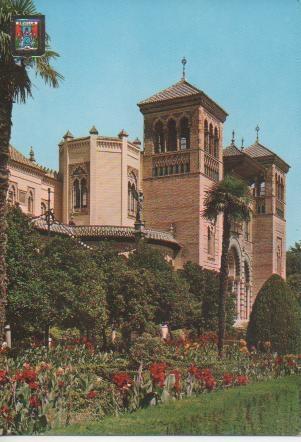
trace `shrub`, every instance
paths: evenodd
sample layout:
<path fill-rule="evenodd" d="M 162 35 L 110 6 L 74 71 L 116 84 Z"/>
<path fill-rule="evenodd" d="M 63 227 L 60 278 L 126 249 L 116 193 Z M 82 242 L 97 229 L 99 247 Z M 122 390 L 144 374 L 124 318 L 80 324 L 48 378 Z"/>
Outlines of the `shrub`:
<path fill-rule="evenodd" d="M 254 303 L 247 331 L 247 339 L 249 347 L 254 345 L 260 347 L 263 343 L 270 342 L 272 346 L 272 350 L 281 354 L 299 352 L 301 351 L 301 310 L 295 297 L 283 279 L 278 275 L 272 275 L 266 282 L 260 290 Z"/>
<path fill-rule="evenodd" d="M 163 343 L 159 337 L 154 337 L 147 333 L 145 333 L 136 339 L 134 343 L 130 349 L 130 359 L 133 364 L 138 365 L 143 362 L 144 366 L 147 366 L 153 362 L 162 359 L 168 350 L 167 346 Z"/>

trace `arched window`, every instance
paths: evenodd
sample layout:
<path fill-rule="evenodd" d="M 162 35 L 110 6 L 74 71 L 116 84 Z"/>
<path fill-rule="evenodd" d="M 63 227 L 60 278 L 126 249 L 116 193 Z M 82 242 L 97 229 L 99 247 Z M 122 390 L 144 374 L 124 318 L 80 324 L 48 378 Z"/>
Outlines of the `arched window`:
<path fill-rule="evenodd" d="M 210 122 L 209 129 L 209 149 L 210 155 L 214 156 L 214 140 L 213 127 L 211 123 Z"/>
<path fill-rule="evenodd" d="M 207 120 L 205 120 L 204 125 L 204 148 L 207 153 L 209 150 L 209 135 L 208 124 Z"/>
<path fill-rule="evenodd" d="M 261 181 L 260 183 L 259 190 L 259 196 L 265 196 L 265 181 Z"/>
<path fill-rule="evenodd" d="M 137 179 L 134 173 L 132 172 L 131 172 L 128 177 L 129 181 L 128 182 L 128 215 L 134 216 L 136 214 L 136 210 L 137 202 L 135 198 L 134 197 L 135 192 L 137 192 Z"/>
<path fill-rule="evenodd" d="M 280 276 L 281 275 L 282 269 L 282 239 L 278 237 L 277 238 L 277 247 L 276 251 L 277 255 L 277 272 Z"/>
<path fill-rule="evenodd" d="M 208 226 L 207 231 L 207 250 L 209 256 L 214 257 L 215 253 L 215 240 L 214 227 L 212 226 Z"/>
<path fill-rule="evenodd" d="M 74 209 L 79 209 L 80 207 L 81 200 L 80 189 L 80 184 L 78 179 L 75 179 L 74 183 L 73 184 L 73 205 Z"/>
<path fill-rule="evenodd" d="M 28 196 L 27 205 L 28 213 L 33 213 L 33 204 L 34 200 L 33 199 L 33 195 L 32 191 L 30 191 Z"/>
<path fill-rule="evenodd" d="M 163 127 L 163 123 L 160 121 L 158 121 L 155 126 L 154 133 L 154 147 L 155 153 L 157 153 L 164 152 L 165 148 L 164 131 Z"/>
<path fill-rule="evenodd" d="M 43 201 L 41 204 L 41 215 L 44 215 L 45 214 L 47 209 L 46 210 L 46 205 Z"/>
<path fill-rule="evenodd" d="M 253 182 L 250 187 L 251 194 L 255 197 L 256 197 L 256 184 L 257 183 Z"/>
<path fill-rule="evenodd" d="M 190 148 L 190 131 L 188 119 L 185 117 L 181 119 L 180 126 L 180 148 L 181 150 L 185 150 Z"/>
<path fill-rule="evenodd" d="M 81 208 L 87 208 L 88 202 L 88 195 L 87 182 L 85 178 L 82 178 L 81 183 Z"/>
<path fill-rule="evenodd" d="M 16 202 L 16 191 L 15 186 L 11 185 L 13 186 L 10 186 L 8 193 L 8 200 L 9 204 L 14 205 Z"/>
<path fill-rule="evenodd" d="M 176 151 L 177 149 L 177 134 L 176 123 L 173 119 L 169 120 L 167 127 L 167 151 Z"/>
<path fill-rule="evenodd" d="M 218 158 L 219 143 L 218 130 L 216 127 L 214 130 L 214 157 L 217 158 Z"/>

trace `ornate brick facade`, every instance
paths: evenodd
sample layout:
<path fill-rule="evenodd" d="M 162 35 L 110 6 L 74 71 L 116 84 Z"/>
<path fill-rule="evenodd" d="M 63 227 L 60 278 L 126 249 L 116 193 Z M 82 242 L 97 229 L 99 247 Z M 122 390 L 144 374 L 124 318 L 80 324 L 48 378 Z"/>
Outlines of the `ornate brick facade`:
<path fill-rule="evenodd" d="M 112 240 L 118 249 L 128 251 L 134 248 L 136 202 L 133 196 L 134 191 L 143 190 L 145 231 L 147 241 L 161 248 L 178 269 L 186 262 L 191 260 L 206 268 L 218 271 L 220 266 L 222 231 L 222 219 L 218 219 L 215 226 L 202 217 L 204 198 L 214 183 L 223 178 L 225 173 L 233 174 L 247 181 L 254 196 L 251 223 L 233 225 L 230 246 L 229 270 L 231 283 L 230 290 L 236 300 L 238 323 L 248 319 L 255 297 L 261 286 L 272 273 L 278 273 L 285 278 L 285 176 L 290 166 L 257 140 L 253 145 L 243 150 L 236 147 L 234 141 L 223 150 L 223 125 L 228 114 L 203 92 L 183 80 L 143 101 L 138 104 L 144 118 L 144 152 L 140 150 L 140 140 L 129 141 L 127 133 L 123 129 L 117 137 L 100 136 L 94 125 L 88 136 L 76 138 L 68 131 L 59 145 L 59 174 L 48 170 L 36 164 L 32 151 L 28 159 L 11 147 L 9 201 L 18 202 L 23 210 L 33 216 L 38 216 L 46 210 L 48 202 L 48 189 L 50 188 L 50 204 L 63 227 L 53 226 L 53 232 L 67 234 L 94 244 L 106 238 Z M 37 222 L 38 229 L 45 230 L 45 224 Z"/>

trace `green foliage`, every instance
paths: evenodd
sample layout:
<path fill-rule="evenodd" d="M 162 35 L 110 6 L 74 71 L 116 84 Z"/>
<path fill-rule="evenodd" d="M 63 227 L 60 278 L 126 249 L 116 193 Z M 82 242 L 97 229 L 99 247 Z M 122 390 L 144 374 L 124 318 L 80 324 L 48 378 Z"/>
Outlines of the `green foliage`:
<path fill-rule="evenodd" d="M 233 220 L 239 221 L 248 220 L 250 216 L 249 206 L 252 201 L 252 199 L 247 183 L 242 180 L 227 174 L 224 179 L 215 184 L 215 185 L 207 194 L 204 203 L 204 207 L 205 207 L 203 215 L 208 219 L 215 221 L 220 213 L 227 213 L 231 218 Z"/>
<path fill-rule="evenodd" d="M 89 251 L 79 247 L 75 242 L 68 238 L 55 237 L 48 240 L 42 239 L 31 226 L 29 218 L 24 215 L 19 207 L 11 207 L 8 213 L 8 248 L 7 252 L 8 274 L 8 299 L 7 316 L 13 331 L 13 340 L 18 341 L 24 341 L 32 336 L 41 337 L 50 325 L 56 325 L 67 328 L 76 327 L 82 332 L 98 332 L 103 324 L 107 324 L 106 293 L 104 287 L 104 276 Z"/>
<path fill-rule="evenodd" d="M 143 363 L 145 367 L 146 367 L 153 362 L 161 360 L 164 360 L 167 353 L 167 344 L 163 343 L 160 337 L 155 337 L 147 333 L 145 333 L 137 338 L 132 346 L 131 346 L 129 354 L 130 362 L 138 367 L 140 363 Z"/>
<path fill-rule="evenodd" d="M 41 260 L 41 256 L 43 245 L 38 234 L 31 226 L 29 218 L 24 215 L 18 207 L 12 207 L 8 212 L 7 218 L 8 226 L 7 233 L 8 237 L 7 254 L 8 294 L 7 319 L 13 329 L 13 338 L 17 340 L 22 340 L 30 335 L 35 334 L 38 330 L 41 334 L 45 328 L 45 322 L 52 313 L 51 301 L 43 294 L 41 286 L 41 281 L 39 277 L 42 269 Z"/>
<path fill-rule="evenodd" d="M 218 306 L 219 300 L 218 296 L 219 284 L 219 274 L 213 271 L 207 270 L 189 261 L 180 272 L 181 276 L 188 282 L 190 291 L 194 297 L 195 301 L 199 303 L 200 307 L 197 311 L 194 322 L 191 325 L 196 328 L 199 332 L 213 330 L 217 330 L 218 326 Z M 235 305 L 233 297 L 227 296 L 226 301 L 226 329 L 229 333 L 232 331 L 235 318 Z"/>
<path fill-rule="evenodd" d="M 268 279 L 259 292 L 256 298 L 251 314 L 247 332 L 247 339 L 249 347 L 253 345 L 258 346 L 260 342 L 262 343 L 267 341 L 271 342 L 273 351 L 283 354 L 288 353 L 301 352 L 301 310 L 293 294 L 283 279 L 278 275 L 274 274 Z"/>
<path fill-rule="evenodd" d="M 286 255 L 286 266 L 287 276 L 289 276 L 293 274 L 301 274 L 301 241 L 297 242 L 296 242 L 294 246 L 291 246 Z"/>
<path fill-rule="evenodd" d="M 295 246 L 290 247 L 286 255 L 286 263 L 287 279 L 287 283 L 292 290 L 296 295 L 301 307 L 301 241 L 295 243 Z"/>
<path fill-rule="evenodd" d="M 299 394 L 301 383 L 300 376 L 291 376 L 293 377 L 267 381 L 241 388 L 221 391 L 209 395 L 205 395 L 200 398 L 189 398 L 181 401 L 159 406 L 118 417 L 107 417 L 102 421 L 87 422 L 80 425 L 74 425 L 47 433 L 54 435 L 177 435 L 254 435 L 296 435 L 300 433 L 300 409 Z"/>
<path fill-rule="evenodd" d="M 154 322 L 157 324 L 164 322 L 168 322 L 171 328 L 189 327 L 191 322 L 193 322 L 200 308 L 200 303 L 191 295 L 188 284 L 178 273 L 174 271 L 170 264 L 166 262 L 162 253 L 144 244 L 135 252 L 130 256 L 128 264 L 130 268 L 138 270 L 142 273 L 148 273 L 152 275 L 153 289 L 153 296 L 152 301 L 155 307 L 154 314 Z"/>

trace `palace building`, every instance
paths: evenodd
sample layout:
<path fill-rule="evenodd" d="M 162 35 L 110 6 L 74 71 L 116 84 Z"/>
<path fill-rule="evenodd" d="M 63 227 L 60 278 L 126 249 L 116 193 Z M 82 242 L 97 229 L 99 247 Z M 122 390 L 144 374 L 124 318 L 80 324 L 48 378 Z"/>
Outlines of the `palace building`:
<path fill-rule="evenodd" d="M 233 225 L 230 246 L 229 272 L 231 281 L 230 288 L 236 300 L 238 324 L 248 320 L 255 297 L 263 283 L 275 272 L 285 278 L 285 228 L 285 208 L 286 174 L 290 167 L 275 153 L 259 142 L 258 129 L 255 144 L 245 148 L 235 146 L 234 134 L 230 146 L 223 148 L 223 126 L 228 115 L 226 111 L 202 91 L 188 82 L 184 76 L 179 82 L 138 103 L 139 108 L 144 117 L 144 145 L 142 150 L 140 140 L 130 141 L 127 133 L 123 129 L 117 137 L 105 137 L 93 126 L 87 136 L 76 138 L 68 131 L 59 144 L 59 172 L 54 172 L 36 164 L 32 148 L 28 159 L 11 146 L 10 151 L 10 183 L 8 198 L 11 203 L 18 203 L 24 212 L 36 218 L 34 225 L 43 232 L 48 228 L 43 215 L 50 204 L 59 223 L 50 226 L 53 232 L 70 235 L 83 241 L 95 245 L 104 239 L 111 240 L 116 247 L 123 251 L 133 250 L 137 236 L 142 234 L 147 242 L 161 249 L 176 268 L 181 268 L 185 262 L 192 261 L 207 269 L 218 271 L 220 266 L 222 234 L 222 218 L 214 224 L 202 217 L 204 199 L 208 190 L 227 173 L 239 177 L 247 182 L 253 195 L 251 222 Z M 133 195 L 141 190 L 144 196 L 143 211 L 144 226 L 138 227 L 136 220 L 137 202 Z"/>

